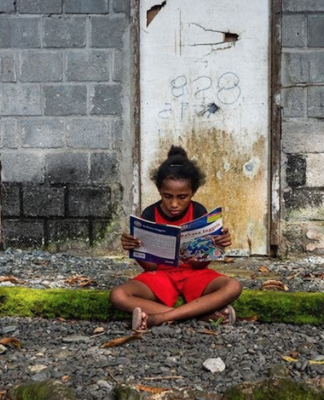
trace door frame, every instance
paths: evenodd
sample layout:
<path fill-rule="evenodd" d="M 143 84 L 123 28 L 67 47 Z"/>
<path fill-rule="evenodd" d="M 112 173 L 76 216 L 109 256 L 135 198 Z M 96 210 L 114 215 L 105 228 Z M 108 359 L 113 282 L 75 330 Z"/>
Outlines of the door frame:
<path fill-rule="evenodd" d="M 269 145 L 270 157 L 269 191 L 270 197 L 268 214 L 269 216 L 268 227 L 269 225 L 268 240 L 269 246 L 268 254 L 275 257 L 279 255 L 280 250 L 281 226 L 280 218 L 281 214 L 280 199 L 281 201 L 281 95 L 281 82 L 280 78 L 281 66 L 281 30 L 282 8 L 282 0 L 271 0 L 270 5 L 271 9 L 270 38 L 271 43 L 270 48 L 270 112 L 270 141 Z M 133 103 L 133 108 L 135 144 L 133 151 L 133 161 L 135 168 L 138 172 L 137 186 L 139 203 L 135 207 L 135 212 L 140 212 L 141 196 L 141 154 L 140 145 L 141 135 L 140 128 L 141 124 L 140 115 L 141 100 L 140 95 L 140 0 L 130 0 L 131 38 L 132 53 L 133 57 L 132 76 L 134 90 Z M 157 4 L 162 3 L 162 0 L 157 0 Z"/>

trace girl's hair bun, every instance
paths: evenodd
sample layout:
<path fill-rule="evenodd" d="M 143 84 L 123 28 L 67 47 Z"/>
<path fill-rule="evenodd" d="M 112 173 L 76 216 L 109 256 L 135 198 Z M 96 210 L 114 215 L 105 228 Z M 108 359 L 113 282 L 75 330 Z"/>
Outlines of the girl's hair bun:
<path fill-rule="evenodd" d="M 168 153 L 168 158 L 171 157 L 177 156 L 181 156 L 187 158 L 187 152 L 180 146 L 176 146 L 172 145 Z"/>

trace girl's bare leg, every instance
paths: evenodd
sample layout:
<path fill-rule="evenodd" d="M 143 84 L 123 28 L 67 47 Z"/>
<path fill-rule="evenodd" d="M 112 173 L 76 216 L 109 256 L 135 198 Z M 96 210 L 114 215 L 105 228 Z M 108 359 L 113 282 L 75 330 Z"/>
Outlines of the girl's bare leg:
<path fill-rule="evenodd" d="M 160 303 L 158 299 L 150 289 L 143 283 L 139 281 L 134 280 L 130 280 L 124 284 L 113 289 L 110 296 L 110 299 L 113 305 L 117 308 L 124 311 L 132 312 L 136 307 L 140 307 L 142 311 L 148 314 L 158 314 L 166 312 L 172 310 L 172 308 Z"/>
<path fill-rule="evenodd" d="M 215 279 L 208 285 L 200 298 L 176 308 L 169 307 L 160 303 L 152 291 L 144 284 L 138 281 L 129 281 L 113 290 L 110 298 L 115 307 L 125 311 L 132 312 L 137 307 L 141 308 L 143 315 L 143 323 L 142 327 L 158 325 L 168 321 L 182 320 L 201 317 L 206 320 L 211 319 L 215 319 L 215 311 L 222 309 L 233 301 L 240 295 L 242 289 L 240 282 L 228 277 L 222 276 Z"/>
<path fill-rule="evenodd" d="M 183 320 L 187 319 L 203 317 L 205 319 L 215 318 L 214 311 L 223 309 L 227 305 L 234 301 L 240 294 L 242 290 L 241 284 L 237 281 L 229 277 L 221 276 L 221 277 L 214 279 L 207 287 L 201 297 L 189 303 L 183 305 L 179 307 L 170 309 L 161 313 L 153 314 L 153 315 L 149 313 L 147 321 L 148 326 L 159 325 L 167 321 Z"/>

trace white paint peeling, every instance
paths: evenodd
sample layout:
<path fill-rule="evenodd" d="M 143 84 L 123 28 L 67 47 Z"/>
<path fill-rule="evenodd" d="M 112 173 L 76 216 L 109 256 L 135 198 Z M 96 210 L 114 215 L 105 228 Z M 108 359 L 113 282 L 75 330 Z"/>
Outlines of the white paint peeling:
<path fill-rule="evenodd" d="M 221 180 L 222 179 L 222 175 L 221 171 L 218 171 L 216 175 L 218 180 Z"/>
<path fill-rule="evenodd" d="M 248 162 L 244 164 L 243 169 L 243 174 L 252 180 L 257 174 L 259 171 L 261 165 L 261 161 L 259 158 L 255 157 L 252 157 Z"/>
<path fill-rule="evenodd" d="M 230 164 L 227 162 L 224 163 L 224 168 L 225 172 L 228 172 L 230 169 Z"/>

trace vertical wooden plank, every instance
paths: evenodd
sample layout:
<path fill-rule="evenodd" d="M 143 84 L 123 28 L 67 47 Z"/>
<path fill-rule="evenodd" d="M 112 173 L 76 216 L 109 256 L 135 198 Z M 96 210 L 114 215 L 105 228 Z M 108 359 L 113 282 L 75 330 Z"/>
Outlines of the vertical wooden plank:
<path fill-rule="evenodd" d="M 271 205 L 270 240 L 270 249 L 274 256 L 276 255 L 280 241 L 280 162 L 281 158 L 280 149 L 281 127 L 281 85 L 280 81 L 281 59 L 281 26 L 282 4 L 282 0 L 272 0 L 272 4 L 271 49 Z"/>
<path fill-rule="evenodd" d="M 133 188 L 134 197 L 132 213 L 140 214 L 141 194 L 140 188 L 141 166 L 141 156 L 140 151 L 141 147 L 140 126 L 140 71 L 140 20 L 139 16 L 140 2 L 137 0 L 130 0 L 130 15 L 131 19 L 130 23 L 131 35 L 131 45 L 133 58 L 133 62 L 131 64 L 131 85 L 133 93 L 130 100 L 133 107 L 134 135 L 135 136 L 134 147 L 132 153 L 134 169 L 133 171 L 134 179 L 134 183 L 137 187 Z"/>

